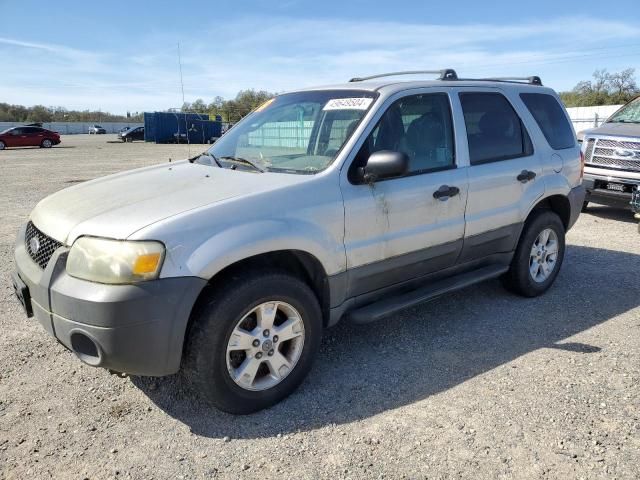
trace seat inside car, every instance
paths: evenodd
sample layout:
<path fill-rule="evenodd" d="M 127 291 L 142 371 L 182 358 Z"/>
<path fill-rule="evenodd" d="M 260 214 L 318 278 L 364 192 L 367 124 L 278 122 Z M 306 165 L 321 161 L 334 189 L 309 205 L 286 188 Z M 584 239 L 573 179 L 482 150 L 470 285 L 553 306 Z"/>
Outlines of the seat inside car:
<path fill-rule="evenodd" d="M 376 137 L 373 152 L 382 150 L 399 151 L 405 132 L 400 109 L 397 105 L 393 105 L 383 116 L 380 122 L 378 133 Z"/>
<path fill-rule="evenodd" d="M 410 159 L 410 171 L 420 171 L 436 168 L 448 164 L 448 159 L 445 150 L 446 142 L 444 125 L 440 116 L 432 112 L 424 114 L 410 123 L 403 144 L 402 150 L 408 154 Z"/>
<path fill-rule="evenodd" d="M 469 150 L 474 153 L 477 158 L 489 158 L 500 156 L 505 150 L 510 151 L 516 151 L 521 148 L 520 129 L 514 125 L 512 117 L 505 116 L 502 112 L 496 111 L 488 111 L 482 115 L 478 123 L 478 132 L 469 137 Z M 509 144 L 509 148 L 504 146 Z"/>

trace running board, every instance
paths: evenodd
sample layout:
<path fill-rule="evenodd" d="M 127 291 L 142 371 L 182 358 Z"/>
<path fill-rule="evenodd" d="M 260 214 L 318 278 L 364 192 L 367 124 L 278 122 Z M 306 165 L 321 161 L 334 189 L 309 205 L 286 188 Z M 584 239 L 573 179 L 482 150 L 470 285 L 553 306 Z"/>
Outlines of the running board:
<path fill-rule="evenodd" d="M 507 271 L 509 267 L 501 265 L 494 265 L 485 267 L 466 273 L 443 279 L 412 291 L 378 301 L 354 310 L 347 315 L 350 322 L 357 324 L 364 324 L 374 322 L 404 309 L 436 298 L 444 294 L 458 290 L 480 282 L 498 277 Z"/>

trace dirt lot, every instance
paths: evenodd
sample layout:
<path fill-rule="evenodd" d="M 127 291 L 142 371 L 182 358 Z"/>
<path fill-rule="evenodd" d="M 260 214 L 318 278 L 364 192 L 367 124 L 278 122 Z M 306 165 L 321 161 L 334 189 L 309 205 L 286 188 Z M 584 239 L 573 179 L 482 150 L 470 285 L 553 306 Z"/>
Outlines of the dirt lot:
<path fill-rule="evenodd" d="M 0 477 L 7 478 L 371 478 L 602 478 L 635 479 L 640 478 L 640 235 L 630 213 L 594 206 L 568 235 L 568 249 L 563 269 L 554 287 L 540 299 L 522 299 L 505 292 L 496 280 L 440 299 L 368 328 L 340 325 L 326 333 L 320 355 L 311 374 L 300 390 L 275 408 L 246 417 L 232 417 L 197 404 L 183 393 L 175 379 L 121 378 L 84 365 L 24 316 L 9 283 L 15 232 L 39 199 L 73 183 L 125 169 L 186 157 L 187 147 L 108 143 L 113 136 L 65 136 L 59 148 L 0 151 L 2 221 L 0 233 Z"/>

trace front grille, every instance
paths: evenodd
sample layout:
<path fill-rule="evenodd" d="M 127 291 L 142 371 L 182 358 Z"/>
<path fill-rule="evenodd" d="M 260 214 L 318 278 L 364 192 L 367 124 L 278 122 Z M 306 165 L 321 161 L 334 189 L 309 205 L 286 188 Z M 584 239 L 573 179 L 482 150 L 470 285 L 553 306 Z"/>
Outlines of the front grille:
<path fill-rule="evenodd" d="M 26 248 L 31 258 L 43 269 L 45 269 L 49 262 L 55 250 L 62 246 L 62 243 L 55 240 L 45 234 L 35 227 L 35 225 L 30 221 L 27 225 L 25 238 Z"/>
<path fill-rule="evenodd" d="M 609 140 L 611 139 L 589 139 L 585 155 L 585 163 L 590 165 L 612 169 L 616 169 L 632 171 L 640 171 L 640 142 Z"/>
<path fill-rule="evenodd" d="M 595 139 L 591 138 L 588 141 L 585 156 L 585 163 L 591 163 L 592 153 L 593 155 L 593 150 L 595 142 Z"/>
<path fill-rule="evenodd" d="M 609 148 L 618 148 L 636 150 L 640 150 L 640 142 L 620 141 L 604 139 L 598 139 L 598 147 Z"/>

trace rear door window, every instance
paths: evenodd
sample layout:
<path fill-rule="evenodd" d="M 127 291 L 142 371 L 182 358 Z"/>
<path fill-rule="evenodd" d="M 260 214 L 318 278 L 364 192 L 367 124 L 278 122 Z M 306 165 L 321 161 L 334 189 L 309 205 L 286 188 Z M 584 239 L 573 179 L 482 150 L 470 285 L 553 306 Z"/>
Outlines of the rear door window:
<path fill-rule="evenodd" d="M 538 124 L 550 146 L 556 150 L 570 148 L 576 146 L 576 139 L 571 128 L 564 112 L 557 99 L 551 95 L 538 93 L 521 93 L 520 97 Z"/>
<path fill-rule="evenodd" d="M 533 150 L 530 138 L 522 122 L 509 102 L 502 94 L 485 92 L 467 92 L 459 94 L 465 120 L 471 165 L 476 165 L 528 156 L 532 154 Z"/>

